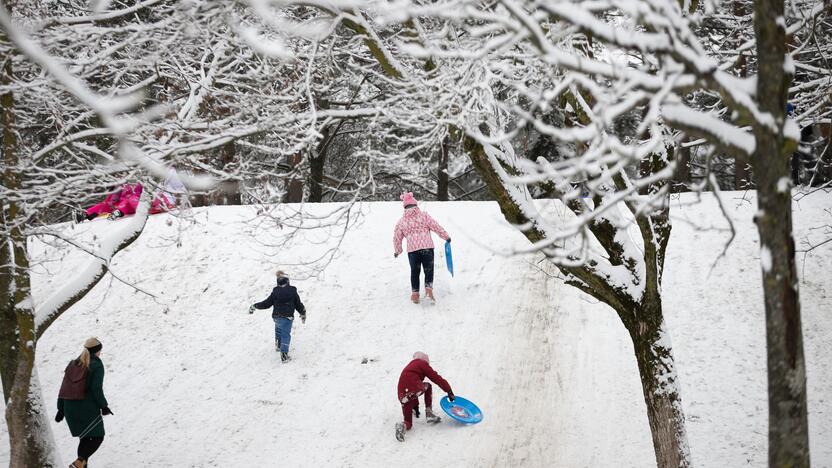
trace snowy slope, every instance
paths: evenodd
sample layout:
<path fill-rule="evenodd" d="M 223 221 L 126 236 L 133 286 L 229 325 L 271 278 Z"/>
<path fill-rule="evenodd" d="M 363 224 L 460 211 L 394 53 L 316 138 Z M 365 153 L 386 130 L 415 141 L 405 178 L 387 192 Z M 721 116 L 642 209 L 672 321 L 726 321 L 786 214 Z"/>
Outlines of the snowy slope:
<path fill-rule="evenodd" d="M 309 310 L 307 325 L 295 324 L 291 363 L 283 366 L 273 348 L 273 326 L 267 310 L 247 315 L 248 304 L 267 297 L 278 265 L 314 259 L 327 248 L 318 234 L 305 230 L 290 249 L 271 247 L 288 229 L 265 229 L 252 236 L 244 223 L 257 215 L 252 207 L 219 207 L 197 210 L 191 220 L 155 215 L 139 241 L 117 257 L 113 271 L 154 297 L 109 279 L 52 326 L 39 343 L 39 374 L 50 406 L 59 386 L 63 367 L 89 335 L 97 335 L 104 342 L 105 390 L 115 415 L 106 419 L 107 440 L 92 460 L 95 467 L 123 467 L 145 462 L 161 467 L 294 467 L 487 466 L 640 467 L 655 465 L 636 367 L 628 337 L 612 311 L 559 282 L 536 257 L 504 257 L 493 251 L 523 244 L 523 238 L 503 221 L 495 203 L 422 204 L 453 236 L 457 276 L 451 279 L 437 255 L 436 306 L 409 304 L 407 260 L 392 258 L 391 229 L 402 210 L 399 202 L 362 205 L 359 225 L 348 234 L 337 257 L 318 278 L 292 278 Z M 750 218 L 755 204 L 737 195 L 731 205 L 740 232 L 728 254 L 710 270 L 728 236 L 712 199 L 676 209 L 664 288 L 664 304 L 676 350 L 694 464 L 707 467 L 765 466 L 767 421 L 764 334 L 757 235 Z M 832 363 L 832 323 L 829 319 L 832 247 L 809 255 L 803 267 L 802 293 L 809 387 L 812 455 L 814 466 L 832 466 Z M 430 353 L 433 366 L 450 381 L 456 393 L 478 402 L 486 416 L 482 424 L 464 428 L 445 419 L 438 427 L 427 427 L 420 418 L 403 445 L 394 440 L 391 427 L 401 417 L 394 392 L 399 372 L 416 349 Z M 811 227 L 830 222 L 830 196 L 822 193 L 802 200 L 795 215 L 799 241 Z M 71 275 L 79 256 L 71 255 L 63 262 L 45 262 L 40 270 L 54 280 Z M 76 445 L 64 423 L 53 426 L 64 460 L 71 461 Z M 111 223 L 98 221 L 77 227 L 75 233 L 84 237 L 111 228 Z M 8 445 L 4 423 L 0 423 L 0 466 L 8 462 Z M 36 298 L 55 287 L 43 275 L 35 280 Z M 312 206 L 317 214 L 333 206 Z"/>

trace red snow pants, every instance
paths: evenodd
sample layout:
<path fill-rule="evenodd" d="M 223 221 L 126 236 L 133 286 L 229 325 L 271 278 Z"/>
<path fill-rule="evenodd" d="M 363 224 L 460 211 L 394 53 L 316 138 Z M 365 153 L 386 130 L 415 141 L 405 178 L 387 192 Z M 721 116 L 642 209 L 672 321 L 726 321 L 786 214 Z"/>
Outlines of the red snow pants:
<path fill-rule="evenodd" d="M 404 396 L 401 401 L 404 420 L 405 425 L 407 430 L 410 430 L 412 426 L 412 417 L 414 408 L 418 407 L 418 399 L 420 395 L 424 394 L 425 406 L 427 408 L 432 408 L 432 385 L 429 383 L 423 383 L 423 390 L 415 393 L 409 393 Z"/>

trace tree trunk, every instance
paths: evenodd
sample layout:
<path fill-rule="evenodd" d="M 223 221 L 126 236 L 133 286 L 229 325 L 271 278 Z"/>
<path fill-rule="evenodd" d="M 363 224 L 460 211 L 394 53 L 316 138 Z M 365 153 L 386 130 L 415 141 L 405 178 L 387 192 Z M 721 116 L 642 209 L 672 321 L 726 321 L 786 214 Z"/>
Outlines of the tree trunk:
<path fill-rule="evenodd" d="M 449 182 L 448 165 L 452 142 L 450 133 L 443 138 L 438 157 L 437 180 L 437 199 L 440 201 L 449 201 Z"/>
<path fill-rule="evenodd" d="M 302 154 L 295 154 L 287 157 L 287 161 L 293 173 L 286 180 L 286 191 L 282 201 L 284 203 L 299 203 L 303 201 L 303 182 L 301 177 L 298 173 L 300 164 L 302 160 Z"/>
<path fill-rule="evenodd" d="M 8 222 L 11 206 L 5 199 L 0 202 L 0 376 L 2 376 L 4 401 L 8 401 L 15 369 L 14 353 L 17 333 L 17 323 L 14 311 L 14 299 L 10 294 L 13 283 L 14 270 L 11 266 L 12 262 L 11 241 L 10 237 L 11 227 Z M 15 128 L 14 96 L 11 89 L 0 95 L 0 126 L 2 150 L 3 186 L 7 186 L 7 181 L 13 176 L 12 172 L 17 162 L 17 136 Z M 12 81 L 12 57 L 3 57 L 4 66 L 0 70 L 0 86 L 8 86 Z M 0 31 L 0 42 L 8 42 L 3 31 Z M 7 6 L 11 10 L 11 3 Z"/>
<path fill-rule="evenodd" d="M 9 468 L 26 468 L 57 467 L 61 465 L 54 446 L 54 438 L 43 400 L 37 373 L 34 369 L 35 345 L 22 350 L 18 356 L 13 388 L 6 409 L 6 419 L 10 443 L 10 461 Z"/>
<path fill-rule="evenodd" d="M 54 457 L 52 429 L 46 420 L 37 378 L 33 373 L 37 337 L 29 277 L 29 263 L 27 251 L 27 241 L 21 220 L 26 219 L 22 207 L 13 199 L 3 201 L 0 217 L 1 240 L 0 251 L 0 344 L 0 378 L 2 382 L 10 447 L 10 468 L 50 467 L 58 465 Z M 2 184 L 10 193 L 19 190 L 22 185 L 22 175 L 20 171 L 19 148 L 15 125 L 14 94 L 10 91 L 0 96 L 0 122 L 2 126 L 2 149 L 3 163 Z M 0 84 L 6 85 L 12 82 L 11 60 L 6 60 L 0 75 Z"/>
<path fill-rule="evenodd" d="M 734 163 L 734 190 L 740 190 L 751 189 L 754 187 L 752 177 L 752 173 L 747 163 L 739 159 L 735 158 Z M 737 75 L 742 78 L 747 78 L 748 74 L 748 66 L 747 59 L 745 54 L 741 54 L 734 68 Z M 748 0 L 733 0 L 733 12 L 736 18 L 740 18 L 745 17 L 748 13 L 747 8 Z"/>
<path fill-rule="evenodd" d="M 8 403 L 9 396 L 11 392 L 16 367 L 17 343 L 17 322 L 14 310 L 14 299 L 10 294 L 12 282 L 11 254 L 9 250 L 10 244 L 9 239 L 3 235 L 0 247 L 0 377 L 4 399 L 4 403 Z M 6 229 L 4 213 L 0 212 L 0 228 Z"/>
<path fill-rule="evenodd" d="M 308 201 L 317 203 L 322 202 L 323 197 L 324 177 L 324 171 L 326 160 L 328 147 L 332 138 L 330 134 L 331 130 L 330 126 L 326 126 L 320 130 L 322 136 L 315 149 L 313 154 L 309 154 L 309 190 Z"/>
<path fill-rule="evenodd" d="M 661 468 L 692 466 L 689 447 L 687 441 L 684 415 L 682 410 L 678 379 L 669 336 L 666 329 L 662 315 L 660 299 L 654 303 L 645 305 L 634 315 L 641 320 L 628 326 L 631 335 L 639 371 L 644 399 L 647 407 L 648 420 L 651 431 L 657 466 Z"/>
<path fill-rule="evenodd" d="M 755 219 L 760 237 L 761 259 L 766 318 L 767 358 L 769 410 L 769 467 L 810 467 L 806 394 L 806 381 L 797 275 L 795 265 L 795 248 L 792 233 L 792 217 L 789 169 L 790 156 L 796 148 L 796 141 L 785 138 L 783 130 L 786 117 L 786 103 L 791 76 L 786 73 L 784 65 L 787 55 L 785 27 L 782 23 L 784 12 L 784 0 L 757 0 L 754 4 L 756 45 L 759 64 L 759 76 L 766 79 L 757 79 L 757 93 L 760 110 L 774 119 L 771 125 L 755 121 L 753 127 L 756 143 L 752 161 L 758 184 L 758 213 Z"/>
<path fill-rule="evenodd" d="M 763 273 L 763 286 L 765 303 L 769 410 L 769 467 L 809 467 L 809 454 L 806 380 L 797 274 L 795 266 L 795 250 L 792 232 L 791 193 L 776 193 L 776 177 L 773 182 L 768 176 L 763 177 L 763 173 L 774 172 L 765 168 L 760 173 L 758 208 L 762 215 L 757 218 L 758 231 L 760 236 Z M 788 177 L 785 169 L 779 176 Z"/>
<path fill-rule="evenodd" d="M 218 204 L 225 205 L 242 205 L 242 197 L 239 180 L 229 180 L 222 184 L 217 198 Z M 230 142 L 220 149 L 220 155 L 222 163 L 222 167 L 227 169 L 235 166 L 236 161 L 236 147 L 234 142 Z"/>
<path fill-rule="evenodd" d="M 677 165 L 672 182 L 671 191 L 675 193 L 689 192 L 692 181 L 691 174 L 691 147 L 687 146 L 687 147 L 680 145 L 676 153 L 677 160 L 676 158 Z"/>

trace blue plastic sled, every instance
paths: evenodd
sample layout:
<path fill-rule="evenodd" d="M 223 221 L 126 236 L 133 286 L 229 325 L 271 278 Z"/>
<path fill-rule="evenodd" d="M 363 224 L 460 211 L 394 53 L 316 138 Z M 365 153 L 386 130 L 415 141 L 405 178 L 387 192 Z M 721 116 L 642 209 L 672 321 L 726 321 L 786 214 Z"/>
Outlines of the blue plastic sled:
<path fill-rule="evenodd" d="M 462 397 L 456 396 L 453 402 L 450 401 L 446 395 L 440 401 L 441 408 L 453 419 L 466 424 L 476 424 L 483 420 L 483 415 L 480 409 L 472 402 Z"/>
<path fill-rule="evenodd" d="M 446 241 L 445 246 L 445 255 L 447 268 L 453 278 L 454 275 L 453 262 L 452 252 L 451 249 L 451 245 L 449 241 Z"/>

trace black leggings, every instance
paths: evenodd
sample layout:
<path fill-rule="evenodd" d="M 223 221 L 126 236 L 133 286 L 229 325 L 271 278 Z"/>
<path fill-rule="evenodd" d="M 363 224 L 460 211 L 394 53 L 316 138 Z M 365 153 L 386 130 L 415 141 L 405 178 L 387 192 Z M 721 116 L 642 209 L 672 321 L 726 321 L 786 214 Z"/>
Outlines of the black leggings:
<path fill-rule="evenodd" d="M 423 267 L 425 276 L 425 288 L 432 288 L 434 268 L 434 249 L 422 249 L 407 253 L 411 271 L 411 287 L 413 292 L 418 292 L 420 289 L 420 271 Z"/>
<path fill-rule="evenodd" d="M 86 460 L 98 450 L 103 441 L 104 437 L 84 437 L 80 438 L 78 447 L 77 452 L 77 457 L 82 460 Z"/>

